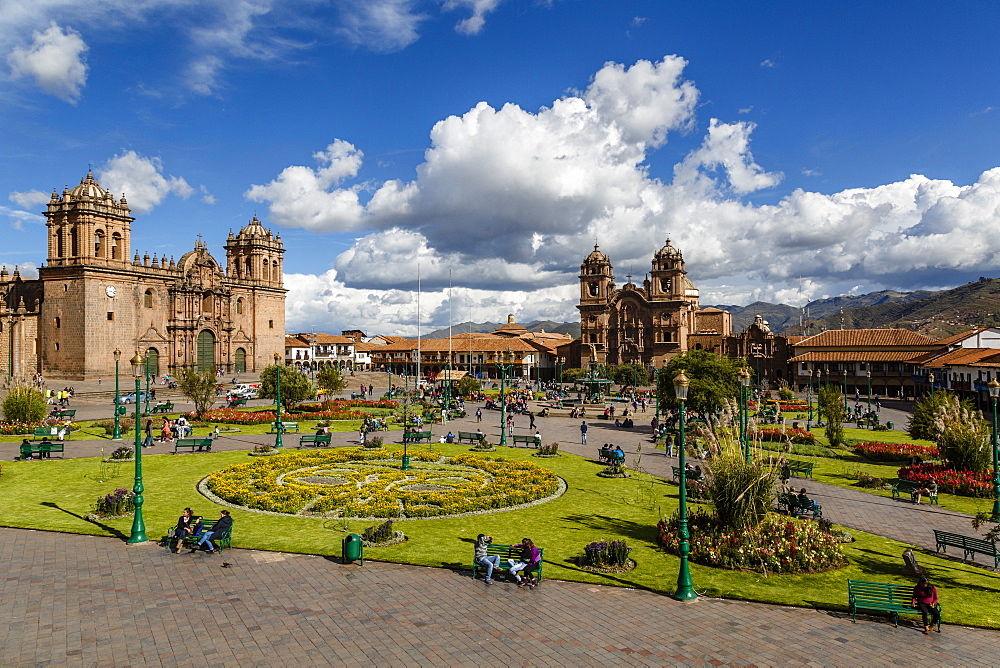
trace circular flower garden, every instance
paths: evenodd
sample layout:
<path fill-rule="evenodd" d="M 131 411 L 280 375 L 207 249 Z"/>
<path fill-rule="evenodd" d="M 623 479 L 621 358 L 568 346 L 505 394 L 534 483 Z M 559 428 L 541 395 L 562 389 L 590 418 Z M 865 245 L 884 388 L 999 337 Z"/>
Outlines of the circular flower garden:
<path fill-rule="evenodd" d="M 443 457 L 439 453 L 420 451 L 410 454 L 411 469 L 403 472 L 400 465 L 401 453 L 367 452 L 360 449 L 339 449 L 330 451 L 288 453 L 228 467 L 210 475 L 201 486 L 202 491 L 230 505 L 256 511 L 311 516 L 354 518 L 428 518 L 502 510 L 555 498 L 565 487 L 552 471 L 529 462 L 512 461 L 473 454 Z"/>

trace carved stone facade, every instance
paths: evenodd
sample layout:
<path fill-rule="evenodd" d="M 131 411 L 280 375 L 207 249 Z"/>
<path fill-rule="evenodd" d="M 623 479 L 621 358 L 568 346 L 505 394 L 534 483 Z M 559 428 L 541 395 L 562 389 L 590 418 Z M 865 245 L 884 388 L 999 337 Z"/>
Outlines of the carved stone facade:
<path fill-rule="evenodd" d="M 36 280 L 23 280 L 17 273 L 0 272 L 0 305 L 3 309 L 0 363 L 8 374 L 23 377 L 37 372 L 61 378 L 80 379 L 107 377 L 115 372 L 114 349 L 122 350 L 123 372 L 128 373 L 128 361 L 138 348 L 146 356 L 149 373 L 175 375 L 189 368 L 222 368 L 227 372 L 256 371 L 273 362 L 273 354 L 284 355 L 284 329 L 283 246 L 280 238 L 264 228 L 255 216 L 236 236 L 230 231 L 225 247 L 227 263 L 224 270 L 200 240 L 176 262 L 135 252 L 130 261 L 132 218 L 125 197 L 116 200 L 88 174 L 75 189 L 52 194 L 46 211 L 49 255 Z"/>
<path fill-rule="evenodd" d="M 581 265 L 580 290 L 581 335 L 578 361 L 573 354 L 570 363 L 584 366 L 593 360 L 603 364 L 632 363 L 648 367 L 660 367 L 671 357 L 689 349 L 689 337 L 700 332 L 711 334 L 713 342 L 730 334 L 732 320 L 721 315 L 717 309 L 700 310 L 698 291 L 687 277 L 682 254 L 668 241 L 653 257 L 651 271 L 640 287 L 629 279 L 621 288 L 617 288 L 610 259 L 596 246 Z"/>

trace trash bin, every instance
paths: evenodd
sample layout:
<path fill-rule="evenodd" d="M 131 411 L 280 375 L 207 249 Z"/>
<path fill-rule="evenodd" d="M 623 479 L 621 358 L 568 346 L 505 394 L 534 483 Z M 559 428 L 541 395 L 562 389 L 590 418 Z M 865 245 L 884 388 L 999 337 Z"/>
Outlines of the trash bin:
<path fill-rule="evenodd" d="M 346 536 L 342 542 L 342 563 L 346 564 L 356 560 L 360 560 L 362 566 L 364 565 L 363 548 L 363 544 L 360 536 L 356 534 L 352 533 Z"/>
<path fill-rule="evenodd" d="M 894 428 L 893 422 L 889 421 L 888 421 L 885 423 L 888 430 L 893 430 Z"/>

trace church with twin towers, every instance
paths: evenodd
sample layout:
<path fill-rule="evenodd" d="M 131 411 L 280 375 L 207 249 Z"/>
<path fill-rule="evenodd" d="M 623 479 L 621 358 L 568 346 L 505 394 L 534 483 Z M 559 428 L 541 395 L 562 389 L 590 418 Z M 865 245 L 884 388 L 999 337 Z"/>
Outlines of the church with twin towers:
<path fill-rule="evenodd" d="M 133 219 L 124 193 L 118 200 L 88 173 L 75 188 L 53 192 L 45 210 L 47 233 L 47 258 L 36 279 L 23 279 L 18 269 L 0 268 L 0 360 L 4 379 L 29 378 L 36 373 L 67 379 L 106 378 L 115 371 L 114 350 L 121 350 L 122 371 L 128 374 L 128 361 L 138 349 L 146 359 L 147 373 L 176 376 L 188 369 L 221 369 L 228 373 L 259 370 L 274 362 L 273 354 L 284 355 L 285 295 L 283 284 L 283 245 L 280 237 L 264 227 L 255 215 L 236 235 L 230 230 L 224 245 L 226 264 L 221 266 L 200 238 L 180 258 L 143 254 L 132 248 Z M 146 237 L 151 240 L 161 231 L 145 229 Z"/>

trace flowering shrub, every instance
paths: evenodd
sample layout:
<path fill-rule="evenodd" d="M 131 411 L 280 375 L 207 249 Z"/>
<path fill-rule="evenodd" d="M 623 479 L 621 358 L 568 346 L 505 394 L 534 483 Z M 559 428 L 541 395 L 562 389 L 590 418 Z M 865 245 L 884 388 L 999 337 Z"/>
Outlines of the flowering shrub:
<path fill-rule="evenodd" d="M 271 423 L 277 419 L 275 410 L 249 411 L 227 408 L 221 408 L 205 412 L 203 417 L 204 421 L 211 423 L 222 423 L 246 425 Z M 299 420 L 360 420 L 365 418 L 366 414 L 360 411 L 347 408 L 333 408 L 312 412 L 298 412 L 293 414 L 295 418 Z M 283 411 L 282 416 L 286 419 L 293 415 Z M 193 413 L 188 415 L 193 418 Z"/>
<path fill-rule="evenodd" d="M 940 492 L 976 497 L 988 497 L 992 495 L 992 472 L 978 472 L 950 469 L 943 465 L 931 464 L 902 467 L 897 474 L 898 478 L 926 484 L 933 478 L 937 483 Z"/>
<path fill-rule="evenodd" d="M 915 456 L 925 459 L 938 458 L 939 454 L 938 448 L 931 446 L 923 446 L 911 444 L 892 444 L 881 442 L 868 442 L 857 444 L 853 446 L 855 453 L 860 455 L 871 461 L 888 462 L 895 462 L 907 460 Z"/>
<path fill-rule="evenodd" d="M 627 547 L 626 540 L 613 540 L 609 542 L 602 540 L 585 545 L 582 565 L 601 568 L 612 567 L 622 567 L 626 565 L 631 548 Z"/>
<path fill-rule="evenodd" d="M 362 539 L 367 542 L 372 543 L 383 543 L 389 541 L 394 537 L 393 520 L 390 519 L 380 524 L 368 527 L 362 532 Z"/>
<path fill-rule="evenodd" d="M 327 451 L 286 453 L 224 468 L 208 477 L 208 487 L 211 492 L 230 503 L 252 509 L 281 513 L 338 517 L 375 517 L 394 518 L 433 517 L 504 508 L 539 500 L 555 493 L 560 486 L 554 472 L 529 462 L 511 461 L 472 454 L 458 455 L 441 461 L 441 454 L 425 451 L 409 452 L 411 462 L 416 462 L 412 469 L 402 472 L 398 459 L 402 454 L 352 448 Z"/>
<path fill-rule="evenodd" d="M 32 423 L 17 421 L 0 420 L 0 435 L 16 435 L 29 434 L 33 433 L 34 428 L 39 425 L 36 423 Z"/>
<path fill-rule="evenodd" d="M 791 400 L 793 401 L 783 401 L 777 404 L 781 412 L 792 412 L 808 410 L 808 403 L 806 402 Z M 753 410 L 757 410 L 760 408 L 772 408 L 776 405 L 774 402 L 766 403 L 758 405 L 757 402 L 751 401 L 748 404 L 749 408 Z"/>
<path fill-rule="evenodd" d="M 123 460 L 132 459 L 134 456 L 134 451 L 132 447 L 122 446 L 113 451 L 108 459 L 115 460 Z"/>
<path fill-rule="evenodd" d="M 101 420 L 95 422 L 91 425 L 95 428 L 104 429 L 105 435 L 109 436 L 113 435 L 115 423 L 113 419 L 108 420 Z M 134 425 L 134 418 L 119 417 L 119 427 L 120 433 L 124 435 L 132 432 Z"/>
<path fill-rule="evenodd" d="M 783 442 L 788 439 L 795 444 L 816 444 L 816 438 L 811 432 L 801 429 L 773 427 L 754 428 L 750 433 L 751 439 L 762 441 L 778 441 Z"/>
<path fill-rule="evenodd" d="M 296 409 L 306 412 L 321 412 L 325 410 L 343 410 L 349 408 L 364 408 L 387 409 L 391 410 L 399 407 L 399 402 L 392 400 L 383 400 L 334 400 L 316 403 L 300 404 Z"/>
<path fill-rule="evenodd" d="M 741 531 L 722 528 L 716 516 L 698 508 L 689 514 L 690 548 L 690 560 L 706 565 L 736 570 L 760 570 L 778 573 L 792 573 L 813 572 L 846 565 L 847 561 L 836 538 L 824 532 L 814 523 L 773 515 L 769 515 L 754 531 Z M 657 527 L 659 546 L 675 554 L 679 554 L 679 539 L 678 520 L 676 516 L 669 521 L 660 520 Z"/>
<path fill-rule="evenodd" d="M 120 488 L 102 497 L 99 497 L 95 505 L 94 515 L 103 518 L 120 517 L 134 513 L 135 509 L 134 501 L 136 496 L 131 490 Z"/>

